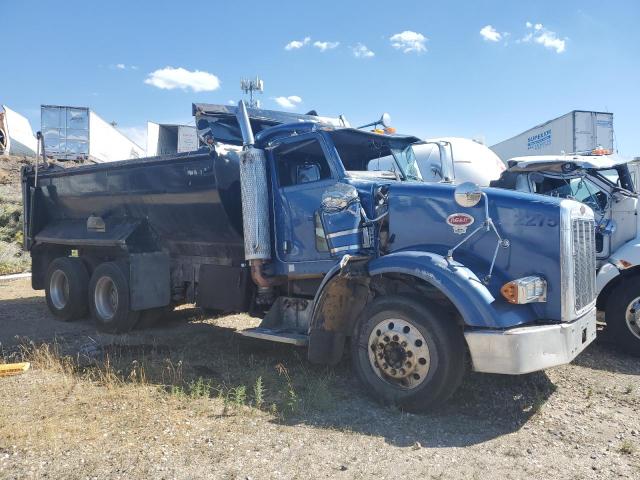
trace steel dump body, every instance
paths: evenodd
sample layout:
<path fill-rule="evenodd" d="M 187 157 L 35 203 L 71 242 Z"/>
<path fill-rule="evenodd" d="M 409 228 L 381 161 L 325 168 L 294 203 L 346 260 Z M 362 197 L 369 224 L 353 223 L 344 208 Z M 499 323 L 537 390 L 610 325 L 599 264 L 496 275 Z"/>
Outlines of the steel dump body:
<path fill-rule="evenodd" d="M 136 224 L 143 222 L 153 232 L 159 248 L 165 249 L 172 255 L 196 255 L 214 258 L 226 265 L 239 264 L 243 259 L 242 230 L 238 166 L 233 160 L 238 156 L 230 155 L 222 160 L 206 152 L 143 159 L 40 172 L 38 178 L 39 195 L 36 199 L 39 217 L 26 237 L 37 244 L 41 239 L 58 233 L 68 235 L 75 227 L 86 231 L 87 218 L 93 215 L 101 217 L 108 224 Z M 27 187 L 33 186 L 34 175 L 27 176 Z M 68 238 L 72 245 L 75 239 Z M 107 231 L 104 238 L 109 239 Z"/>

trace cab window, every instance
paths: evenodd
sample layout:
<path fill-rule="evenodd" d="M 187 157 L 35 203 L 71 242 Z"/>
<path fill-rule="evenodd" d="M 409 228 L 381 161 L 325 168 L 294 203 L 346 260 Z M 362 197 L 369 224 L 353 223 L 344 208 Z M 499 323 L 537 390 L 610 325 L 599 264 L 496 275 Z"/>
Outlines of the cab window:
<path fill-rule="evenodd" d="M 327 160 L 318 139 L 311 139 L 309 140 L 293 143 L 287 143 L 276 147 L 273 153 L 275 162 L 275 166 L 280 187 L 285 187 L 315 182 L 331 178 L 331 171 Z"/>

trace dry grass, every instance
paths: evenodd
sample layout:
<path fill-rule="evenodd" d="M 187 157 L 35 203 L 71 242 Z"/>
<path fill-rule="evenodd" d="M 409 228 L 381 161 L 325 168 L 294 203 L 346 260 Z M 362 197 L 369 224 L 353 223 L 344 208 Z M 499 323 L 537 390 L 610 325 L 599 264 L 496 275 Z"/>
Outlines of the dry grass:
<path fill-rule="evenodd" d="M 184 362 L 161 354 L 162 348 L 121 345 L 115 345 L 94 359 L 78 353 L 75 357 L 62 354 L 59 344 L 25 342 L 18 351 L 0 361 L 29 361 L 34 369 L 56 374 L 68 384 L 83 383 L 113 391 L 155 390 L 159 395 L 173 397 L 185 401 L 208 399 L 221 408 L 221 415 L 231 415 L 242 411 L 246 408 L 264 411 L 283 419 L 293 415 L 327 411 L 333 407 L 336 401 L 331 389 L 335 375 L 324 369 L 311 370 L 299 357 L 295 356 L 296 362 L 294 369 L 296 381 L 284 363 L 277 363 L 272 370 L 253 359 L 255 369 L 248 371 L 237 370 L 233 383 L 226 380 L 196 374 L 197 369 L 189 366 L 186 374 Z"/>

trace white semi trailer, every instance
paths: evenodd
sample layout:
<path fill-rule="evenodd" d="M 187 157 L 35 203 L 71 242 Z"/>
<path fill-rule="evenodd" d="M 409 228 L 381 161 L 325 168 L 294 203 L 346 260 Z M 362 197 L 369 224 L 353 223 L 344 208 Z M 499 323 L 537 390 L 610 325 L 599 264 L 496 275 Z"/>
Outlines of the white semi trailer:
<path fill-rule="evenodd" d="M 537 155 L 557 155 L 581 152 L 589 152 L 598 148 L 614 151 L 613 113 L 603 112 L 574 110 L 566 114 L 538 125 L 509 139 L 505 140 L 490 147 L 504 162 L 515 157 Z"/>
<path fill-rule="evenodd" d="M 138 158 L 145 156 L 145 151 L 116 128 L 87 107 L 77 107 L 54 105 L 41 105 L 41 130 L 44 137 L 45 150 L 48 157 L 60 160 L 88 161 L 99 163 Z"/>
<path fill-rule="evenodd" d="M 153 122 L 147 122 L 147 156 L 153 156 L 180 153 L 198 150 L 199 144 L 196 127 L 192 125 L 168 124 L 161 124 Z"/>
<path fill-rule="evenodd" d="M 5 105 L 0 105 L 0 154 L 34 156 L 36 155 L 37 141 L 32 129 L 30 122 L 27 118 L 9 108 Z"/>

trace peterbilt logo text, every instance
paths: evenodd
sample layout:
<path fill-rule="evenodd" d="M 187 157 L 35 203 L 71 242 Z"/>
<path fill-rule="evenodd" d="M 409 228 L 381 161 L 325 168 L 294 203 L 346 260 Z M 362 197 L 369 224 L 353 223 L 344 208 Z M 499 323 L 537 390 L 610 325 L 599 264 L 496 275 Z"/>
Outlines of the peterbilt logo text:
<path fill-rule="evenodd" d="M 468 227 L 474 223 L 474 217 L 465 213 L 455 213 L 448 216 L 446 221 L 449 226 L 453 227 L 453 232 L 457 234 L 462 234 L 466 233 Z"/>

